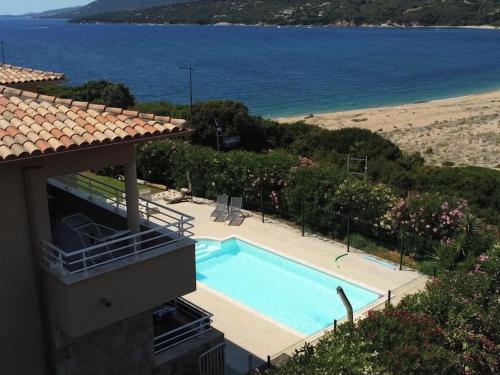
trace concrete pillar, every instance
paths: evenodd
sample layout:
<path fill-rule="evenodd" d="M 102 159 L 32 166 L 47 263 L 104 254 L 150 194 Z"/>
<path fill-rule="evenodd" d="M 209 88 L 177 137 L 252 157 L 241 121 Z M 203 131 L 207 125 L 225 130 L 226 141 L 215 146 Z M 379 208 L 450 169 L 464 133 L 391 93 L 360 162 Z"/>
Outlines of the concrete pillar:
<path fill-rule="evenodd" d="M 46 305 L 46 291 L 41 262 L 42 241 L 45 240 L 51 242 L 52 240 L 49 210 L 47 187 L 47 180 L 43 168 L 35 167 L 24 169 L 24 176 L 25 198 L 27 208 L 26 212 L 28 217 L 32 250 L 33 267 L 32 272 L 35 276 L 37 292 L 36 298 L 31 301 L 32 307 L 31 307 L 33 319 L 40 322 L 40 333 L 35 331 L 31 332 L 29 341 L 31 345 L 41 339 L 45 358 L 45 367 L 38 370 L 40 374 L 49 373 L 53 372 L 51 360 L 51 344 L 49 322 L 48 318 L 49 314 Z M 31 276 L 29 270 L 26 269 L 22 271 L 23 277 L 27 278 Z M 18 291 L 18 293 L 24 294 L 24 291 Z M 25 324 L 30 324 L 25 319 Z"/>
<path fill-rule="evenodd" d="M 132 232 L 136 233 L 140 232 L 139 202 L 139 192 L 137 182 L 137 174 L 135 156 L 135 151 L 134 156 L 132 161 L 124 165 L 125 183 L 126 198 L 127 212 L 127 219 L 128 227 Z"/>

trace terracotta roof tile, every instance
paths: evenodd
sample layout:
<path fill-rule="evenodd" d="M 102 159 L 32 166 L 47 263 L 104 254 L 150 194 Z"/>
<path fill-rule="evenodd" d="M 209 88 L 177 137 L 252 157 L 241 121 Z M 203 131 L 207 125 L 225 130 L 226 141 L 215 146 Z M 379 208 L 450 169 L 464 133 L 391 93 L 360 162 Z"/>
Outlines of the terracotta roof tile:
<path fill-rule="evenodd" d="M 52 97 L 0 86 L 0 162 L 35 156 L 39 157 L 47 154 L 91 147 L 96 147 L 112 143 L 147 140 L 153 137 L 167 137 L 179 133 L 187 133 L 191 130 L 185 128 L 185 121 L 164 116 L 159 116 L 97 105 Z"/>
<path fill-rule="evenodd" d="M 60 73 L 48 72 L 15 66 L 7 64 L 0 64 L 0 85 L 10 85 L 28 83 L 46 82 L 53 81 L 60 81 L 65 79 L 64 74 Z"/>

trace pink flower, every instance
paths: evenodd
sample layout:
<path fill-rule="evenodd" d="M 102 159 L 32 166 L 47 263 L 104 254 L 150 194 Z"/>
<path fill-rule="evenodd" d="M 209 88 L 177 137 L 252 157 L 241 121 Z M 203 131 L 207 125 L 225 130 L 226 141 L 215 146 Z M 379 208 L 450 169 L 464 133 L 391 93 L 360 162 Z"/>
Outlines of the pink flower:
<path fill-rule="evenodd" d="M 483 254 L 482 253 L 479 257 L 480 262 L 484 262 L 488 260 L 490 258 L 487 255 Z"/>

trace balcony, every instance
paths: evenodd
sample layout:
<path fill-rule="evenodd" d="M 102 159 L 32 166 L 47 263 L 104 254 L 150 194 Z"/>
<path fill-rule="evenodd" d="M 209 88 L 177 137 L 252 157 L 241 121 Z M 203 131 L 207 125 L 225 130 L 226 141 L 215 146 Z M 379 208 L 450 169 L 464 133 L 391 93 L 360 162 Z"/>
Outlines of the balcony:
<path fill-rule="evenodd" d="M 138 199 L 139 231 L 130 231 L 128 222 L 130 214 L 138 210 L 127 211 L 126 192 L 83 175 L 77 174 L 48 179 L 49 211 L 52 240 L 42 241 L 42 264 L 46 271 L 46 281 L 49 309 L 55 325 L 70 337 L 76 337 L 155 307 L 167 300 L 173 300 L 196 289 L 195 275 L 194 241 L 190 238 L 193 218 L 156 202 L 142 198 Z M 85 218 L 85 224 L 79 223 L 75 226 L 73 221 L 67 218 Z M 82 232 L 82 227 L 93 227 L 92 233 L 86 230 Z"/>
<path fill-rule="evenodd" d="M 176 300 L 159 307 L 155 309 L 153 313 L 154 319 L 154 353 L 158 354 L 213 330 L 211 325 L 213 315 L 199 307 L 182 298 Z"/>
<path fill-rule="evenodd" d="M 54 242 L 42 241 L 42 256 L 45 268 L 68 282 L 117 267 L 121 266 L 185 246 L 188 238 L 192 236 L 191 232 L 193 217 L 189 216 L 160 204 L 143 198 L 139 198 L 139 210 L 141 229 L 139 233 L 131 233 L 125 230 L 124 220 L 127 214 L 125 199 L 125 192 L 109 185 L 80 174 L 49 179 L 48 183 L 51 187 L 52 199 L 59 200 L 61 205 L 76 207 L 76 211 L 86 211 L 85 216 L 103 232 L 107 235 L 108 240 L 100 241 L 96 237 L 90 244 L 76 239 L 74 233 L 62 225 L 60 212 L 51 212 Z M 61 197 L 60 191 L 69 193 L 75 198 Z M 113 214 L 107 216 L 100 213 L 103 209 Z M 89 203 L 86 208 L 82 208 L 82 200 Z M 113 222 L 113 228 L 109 227 L 108 222 Z M 52 211 L 62 211 L 56 208 Z M 99 219 L 107 223 L 98 222 Z M 94 217 L 100 218 L 94 221 Z"/>

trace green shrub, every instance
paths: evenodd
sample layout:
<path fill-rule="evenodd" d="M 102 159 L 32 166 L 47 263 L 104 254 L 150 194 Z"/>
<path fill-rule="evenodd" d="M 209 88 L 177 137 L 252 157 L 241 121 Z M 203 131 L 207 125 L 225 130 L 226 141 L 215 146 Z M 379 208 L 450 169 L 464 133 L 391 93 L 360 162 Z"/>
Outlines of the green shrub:
<path fill-rule="evenodd" d="M 189 120 L 189 106 L 183 105 L 177 105 L 169 103 L 164 101 L 158 102 L 142 102 L 138 103 L 134 106 L 134 110 L 144 113 L 153 113 L 157 115 L 164 116 L 170 116 L 176 118 L 180 118 L 184 119 Z"/>
<path fill-rule="evenodd" d="M 500 224 L 500 172 L 493 169 L 474 167 L 451 168 L 427 167 L 420 170 L 415 174 L 417 190 L 422 192 L 439 193 L 467 200 L 473 211 L 478 216 L 483 217 L 493 224 Z"/>
<path fill-rule="evenodd" d="M 194 194 L 201 197 L 214 198 L 222 192 L 235 196 L 243 196 L 246 208 L 260 210 L 262 188 L 265 212 L 275 213 L 299 223 L 302 219 L 301 210 L 304 202 L 305 217 L 308 227 L 321 232 L 342 235 L 345 231 L 345 216 L 350 213 L 353 222 L 372 230 L 380 229 L 382 220 L 391 206 L 394 199 L 391 190 L 381 184 L 373 184 L 357 179 L 346 179 L 345 171 L 324 165 L 300 166 L 305 160 L 281 151 L 275 151 L 257 154 L 245 151 L 217 152 L 208 147 L 195 146 L 181 142 L 153 142 L 140 147 L 138 154 L 138 165 L 140 178 L 178 188 L 188 187 L 187 171 L 191 180 Z"/>
<path fill-rule="evenodd" d="M 317 165 L 310 167 L 304 167 L 296 169 L 289 177 L 284 193 L 285 207 L 290 218 L 297 222 L 301 222 L 301 212 L 302 204 L 304 204 L 304 211 L 305 221 L 310 228 L 325 233 L 333 233 L 337 231 L 339 225 L 342 221 L 338 214 L 335 214 L 335 193 L 337 188 L 342 182 L 346 176 L 344 172 L 338 170 L 327 166 Z"/>
<path fill-rule="evenodd" d="M 276 212 L 281 210 L 282 203 L 281 193 L 293 167 L 297 166 L 299 162 L 297 158 L 282 152 L 271 152 L 263 154 L 256 154 L 245 151 L 235 151 L 224 153 L 219 153 L 208 147 L 193 146 L 187 143 L 177 142 L 152 142 L 140 148 L 138 155 L 138 166 L 140 176 L 145 179 L 165 184 L 176 188 L 187 187 L 188 183 L 187 172 L 192 183 L 193 193 L 198 196 L 214 199 L 218 194 L 225 193 L 234 196 L 243 196 L 245 209 L 260 209 L 260 201 L 261 181 L 267 211 Z"/>
<path fill-rule="evenodd" d="M 68 86 L 46 85 L 41 85 L 37 87 L 37 91 L 47 95 L 51 95 L 63 98 L 67 98 L 79 101 L 84 101 L 99 104 L 103 104 L 111 107 L 128 108 L 134 106 L 135 102 L 135 99 L 128 89 L 128 87 L 121 83 L 114 83 L 106 81 L 90 81 L 81 86 Z"/>
<path fill-rule="evenodd" d="M 496 374 L 500 372 L 500 332 L 498 322 L 500 318 L 500 300 L 498 275 L 500 254 L 500 249 L 498 245 L 485 255 L 480 256 L 471 270 L 465 270 L 461 272 L 446 272 L 439 278 L 428 284 L 425 292 L 407 297 L 402 301 L 402 307 L 412 312 L 422 313 L 433 317 L 446 334 L 447 346 L 459 353 L 464 372 L 474 374 Z"/>
<path fill-rule="evenodd" d="M 417 257 L 423 257 L 431 255 L 435 252 L 435 246 L 438 244 L 448 244 L 452 242 L 455 235 L 460 232 L 460 219 L 464 217 L 467 209 L 467 202 L 459 199 L 448 199 L 439 195 L 427 194 L 413 196 L 411 199 L 401 200 L 394 206 L 389 219 L 392 230 L 398 233 L 403 232 L 405 236 L 405 240 L 406 248 Z"/>

